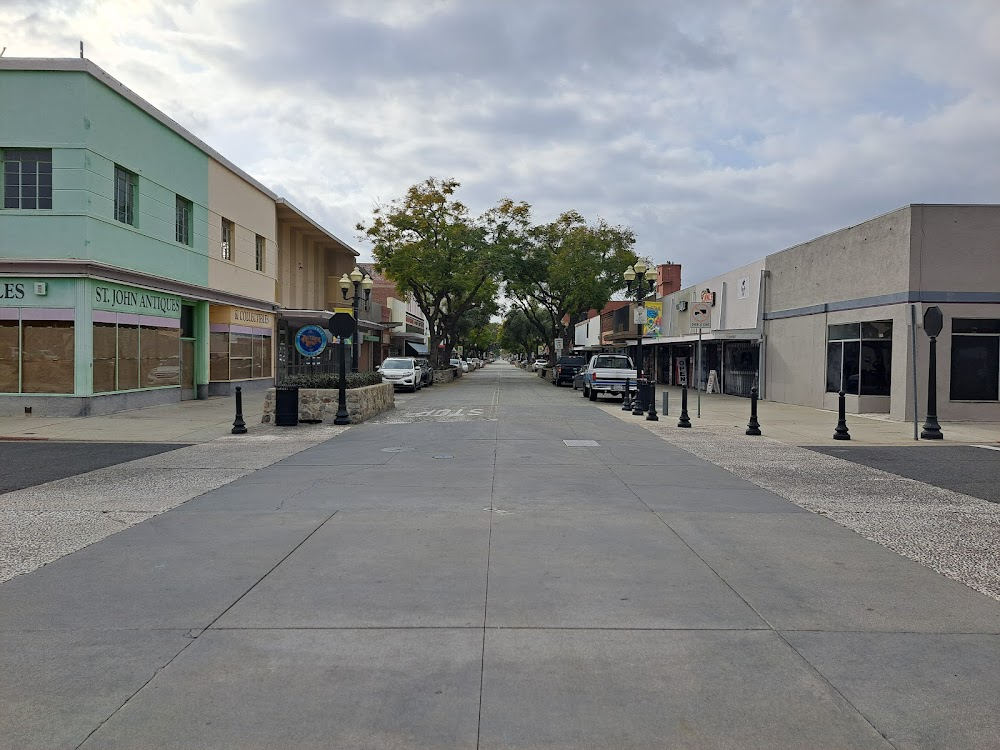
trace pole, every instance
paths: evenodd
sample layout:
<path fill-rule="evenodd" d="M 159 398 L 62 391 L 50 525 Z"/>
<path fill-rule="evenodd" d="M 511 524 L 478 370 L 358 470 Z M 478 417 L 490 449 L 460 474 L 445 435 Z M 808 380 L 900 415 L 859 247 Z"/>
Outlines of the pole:
<path fill-rule="evenodd" d="M 937 367 L 936 360 L 936 336 L 930 336 L 930 343 L 927 408 L 927 416 L 926 421 L 920 434 L 920 438 L 938 440 L 944 437 L 937 419 L 936 410 L 937 397 L 936 372 Z"/>
<path fill-rule="evenodd" d="M 700 375 L 702 367 L 702 329 L 699 328 L 697 355 L 696 378 L 697 406 L 697 417 L 701 419 L 701 394 Z"/>
<path fill-rule="evenodd" d="M 338 405 L 338 410 L 333 424 L 340 425 L 345 425 L 350 424 L 350 420 L 346 403 L 346 378 L 347 374 L 346 361 L 346 344 L 345 337 L 341 336 L 339 346 L 340 351 L 339 374 Z"/>
<path fill-rule="evenodd" d="M 630 379 L 626 377 L 625 386 L 625 392 L 623 398 L 623 404 L 621 410 L 624 411 L 631 411 L 633 407 L 632 408 L 632 403 L 630 387 Z"/>
<path fill-rule="evenodd" d="M 242 411 L 242 387 L 237 385 L 235 389 L 236 409 L 236 413 L 235 418 L 231 432 L 233 434 L 246 434 L 247 430 Z"/>
<path fill-rule="evenodd" d="M 913 435 L 915 441 L 919 440 L 918 433 L 919 412 L 918 397 L 917 351 L 916 318 L 916 305 L 910 304 L 911 320 L 911 338 L 912 360 L 913 384 Z"/>
<path fill-rule="evenodd" d="M 688 405 L 687 394 L 687 385 L 685 382 L 682 386 L 681 397 L 681 412 L 677 426 L 681 428 L 691 428 L 691 423 L 687 409 Z"/>
<path fill-rule="evenodd" d="M 751 414 L 749 423 L 746 431 L 746 435 L 758 436 L 762 434 L 759 425 L 757 412 L 758 404 L 758 395 L 756 387 L 751 387 Z"/>
<path fill-rule="evenodd" d="M 638 358 L 637 369 L 637 388 L 632 415 L 642 415 L 645 410 L 645 404 L 642 399 L 642 394 L 641 387 L 643 367 L 642 348 L 642 341 L 644 330 L 644 324 L 638 323 L 638 349 L 637 354 Z M 637 305 L 642 303 L 637 300 Z"/>
<path fill-rule="evenodd" d="M 839 408 L 838 413 L 839 417 L 833 438 L 836 440 L 849 440 L 851 439 L 846 421 L 846 392 L 842 389 L 839 393 Z"/>
<path fill-rule="evenodd" d="M 355 319 L 355 331 L 352 337 L 352 358 L 351 371 L 355 373 L 359 372 L 360 347 L 359 332 L 360 329 L 358 324 L 360 303 L 360 282 L 353 282 L 354 286 L 354 294 L 352 302 L 354 321 Z"/>

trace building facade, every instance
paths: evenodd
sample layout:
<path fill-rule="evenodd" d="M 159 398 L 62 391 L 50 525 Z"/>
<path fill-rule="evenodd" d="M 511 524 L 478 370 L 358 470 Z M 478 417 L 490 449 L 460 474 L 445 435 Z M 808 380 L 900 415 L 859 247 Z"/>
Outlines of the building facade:
<path fill-rule="evenodd" d="M 274 380 L 276 320 L 284 301 L 305 286 L 306 265 L 279 278 L 280 264 L 296 254 L 323 253 L 333 274 L 351 266 L 356 253 L 158 110 L 87 60 L 4 59 L 0 59 L 0 156 L 4 174 L 0 212 L 0 413 L 89 414 L 228 393 L 235 383 L 249 389 L 268 387 Z"/>

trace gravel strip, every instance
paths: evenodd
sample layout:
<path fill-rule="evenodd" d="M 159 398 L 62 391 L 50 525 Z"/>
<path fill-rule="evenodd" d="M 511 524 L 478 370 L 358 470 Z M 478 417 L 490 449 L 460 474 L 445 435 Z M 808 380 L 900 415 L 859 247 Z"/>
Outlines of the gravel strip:
<path fill-rule="evenodd" d="M 317 425 L 301 429 L 255 427 L 253 434 L 223 437 L 209 442 L 119 464 L 0 495 L 0 583 L 31 571 L 264 467 L 339 435 L 350 427 Z"/>
<path fill-rule="evenodd" d="M 827 517 L 858 534 L 990 597 L 1000 601 L 1000 505 L 761 436 L 745 436 L 739 428 L 697 425 L 689 429 L 678 429 L 671 417 L 653 423 L 623 414 L 619 408 L 601 405 L 602 409 L 631 424 L 637 424 L 666 441 L 739 476 L 803 508 Z"/>

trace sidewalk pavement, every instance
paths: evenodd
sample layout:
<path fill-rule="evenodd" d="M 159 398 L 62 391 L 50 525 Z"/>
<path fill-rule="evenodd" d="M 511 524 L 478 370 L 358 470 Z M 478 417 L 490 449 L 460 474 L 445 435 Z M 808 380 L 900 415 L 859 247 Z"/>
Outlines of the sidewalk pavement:
<path fill-rule="evenodd" d="M 758 404 L 758 418 L 764 435 L 790 445 L 812 446 L 830 443 L 838 421 L 838 412 L 761 400 Z M 697 416 L 697 391 L 688 390 L 688 412 L 693 424 L 716 427 L 731 427 L 735 430 L 745 431 L 750 415 L 750 399 L 720 394 L 701 394 L 701 418 Z M 889 421 L 888 415 L 868 414 L 847 414 L 846 419 L 853 444 L 872 445 L 914 445 L 912 422 Z M 1000 422 L 941 422 L 944 441 L 918 441 L 922 445 L 965 444 L 1000 445 Z M 662 420 L 676 423 L 681 407 L 681 388 L 656 385 L 656 408 L 661 411 L 663 392 L 669 392 L 669 416 L 660 415 Z M 917 426 L 922 427 L 923 419 Z"/>
<path fill-rule="evenodd" d="M 984 750 L 1000 737 L 1000 603 L 832 522 L 825 514 L 842 500 L 844 513 L 906 514 L 918 503 L 956 520 L 940 561 L 981 556 L 982 573 L 996 577 L 996 544 L 967 536 L 967 528 L 986 525 L 995 537 L 1000 507 L 944 490 L 929 496 L 925 485 L 773 440 L 729 437 L 730 425 L 684 430 L 627 416 L 610 401 L 595 404 L 503 365 L 420 395 L 403 408 L 262 468 L 261 438 L 236 438 L 220 459 L 225 439 L 160 455 L 198 450 L 203 472 L 225 467 L 247 473 L 178 507 L 0 586 L 0 673 L 17 676 L 0 682 L 0 748 L 311 748 L 637 748 L 790 750 Z M 126 509 L 164 482 L 146 462 L 147 479 L 116 500 Z M 897 528 L 917 540 L 924 528 Z M 850 491 L 831 494 L 833 481 Z"/>

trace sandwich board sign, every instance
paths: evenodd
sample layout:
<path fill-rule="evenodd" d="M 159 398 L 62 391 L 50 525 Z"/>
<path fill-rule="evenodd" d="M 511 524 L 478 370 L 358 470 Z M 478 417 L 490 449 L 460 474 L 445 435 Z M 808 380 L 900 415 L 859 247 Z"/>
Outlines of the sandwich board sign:
<path fill-rule="evenodd" d="M 698 329 L 711 328 L 711 305 L 707 302 L 696 302 L 691 304 L 690 309 L 690 327 Z"/>

